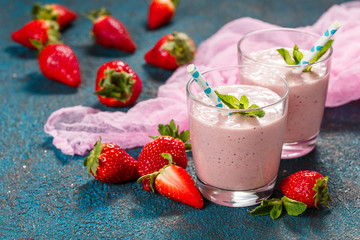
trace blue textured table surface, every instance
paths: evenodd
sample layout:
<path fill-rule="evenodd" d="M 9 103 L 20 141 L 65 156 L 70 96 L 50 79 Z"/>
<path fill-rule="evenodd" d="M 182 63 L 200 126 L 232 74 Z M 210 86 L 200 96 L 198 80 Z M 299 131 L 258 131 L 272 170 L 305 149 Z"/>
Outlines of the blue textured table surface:
<path fill-rule="evenodd" d="M 105 110 L 114 111 L 101 105 L 93 94 L 96 69 L 104 62 L 115 59 L 121 59 L 129 63 L 144 81 L 144 88 L 139 100 L 154 98 L 159 88 L 173 72 L 146 66 L 143 57 L 146 51 L 162 36 L 175 30 L 186 32 L 199 44 L 213 34 L 226 23 L 237 18 L 248 16 L 286 27 L 311 25 L 332 5 L 344 1 L 328 0 L 315 1 L 309 0 L 230 1 L 182 0 L 171 24 L 157 30 L 151 31 L 146 29 L 147 1 L 71 1 L 57 1 L 80 13 L 104 6 L 111 9 L 112 13 L 127 26 L 138 46 L 136 53 L 130 54 L 110 50 L 94 45 L 90 36 L 91 22 L 80 16 L 63 34 L 64 42 L 71 46 L 77 55 L 81 66 L 83 83 L 77 90 L 48 80 L 40 73 L 35 52 L 13 43 L 9 35 L 30 20 L 31 1 L 2 0 L 0 4 L 0 77 L 1 81 L 0 96 L 2 103 L 0 117 L 1 130 L 0 141 L 0 239 L 62 239 L 66 238 L 81 239 L 119 238 L 130 239 L 347 239 L 360 239 L 360 170 L 359 166 L 360 118 L 360 101 L 355 101 L 340 107 L 326 109 L 317 148 L 307 156 L 292 160 L 282 160 L 278 181 L 296 170 L 310 169 L 317 170 L 330 177 L 329 186 L 333 202 L 330 210 L 323 208 L 308 210 L 298 217 L 284 216 L 275 221 L 267 217 L 251 217 L 249 213 L 253 208 L 230 208 L 217 205 L 206 201 L 203 210 L 198 210 L 167 199 L 159 195 L 146 192 L 133 182 L 115 185 L 105 184 L 88 177 L 82 165 L 82 157 L 64 155 L 51 144 L 52 138 L 43 132 L 43 127 L 49 115 L 57 109 L 81 104 Z M 190 156 L 188 170 L 194 176 L 193 162 Z M 141 148 L 137 148 L 129 151 L 136 158 Z M 273 196 L 281 196 L 276 190 Z"/>

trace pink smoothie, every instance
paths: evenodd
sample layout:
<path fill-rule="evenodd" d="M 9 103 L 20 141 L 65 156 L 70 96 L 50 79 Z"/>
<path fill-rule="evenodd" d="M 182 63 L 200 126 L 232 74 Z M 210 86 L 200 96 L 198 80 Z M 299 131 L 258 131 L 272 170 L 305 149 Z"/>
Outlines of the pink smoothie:
<path fill-rule="evenodd" d="M 275 73 L 280 75 L 285 78 L 289 85 L 289 102 L 287 126 L 284 141 L 289 143 L 294 142 L 301 142 L 312 138 L 318 135 L 322 119 L 328 86 L 329 74 L 326 68 L 325 64 L 318 64 L 313 66 L 311 72 L 305 72 L 295 73 L 292 68 L 273 67 L 271 70 Z M 264 68 L 248 60 L 244 63 L 251 63 L 251 67 L 244 74 L 244 79 L 243 83 L 248 84 L 252 82 L 260 83 L 258 82 L 263 82 L 262 85 L 276 91 L 276 86 L 272 85 L 271 81 L 260 73 Z M 260 62 L 272 64 L 284 65 L 284 61 L 280 54 L 276 51 L 277 47 L 270 49 L 251 53 L 249 57 Z M 292 49 L 288 49 L 289 52 L 292 53 Z M 307 51 L 300 50 L 304 53 Z M 264 80 L 268 83 L 266 84 Z"/>
<path fill-rule="evenodd" d="M 203 183 L 219 188 L 229 190 L 246 190 L 255 189 L 266 185 L 276 178 L 280 161 L 281 154 L 286 121 L 286 113 L 284 116 L 281 104 L 265 109 L 266 115 L 262 118 L 245 116 L 238 114 L 227 114 L 200 104 L 194 103 L 190 112 L 190 128 L 192 148 L 192 152 L 197 176 Z M 217 89 L 221 94 L 230 94 L 239 98 L 244 94 L 248 97 L 250 104 L 255 103 L 261 107 L 269 104 L 275 102 L 280 99 L 279 95 L 268 89 L 256 86 L 236 85 L 219 86 Z M 211 104 L 208 98 L 202 93 L 197 97 L 202 101 Z"/>

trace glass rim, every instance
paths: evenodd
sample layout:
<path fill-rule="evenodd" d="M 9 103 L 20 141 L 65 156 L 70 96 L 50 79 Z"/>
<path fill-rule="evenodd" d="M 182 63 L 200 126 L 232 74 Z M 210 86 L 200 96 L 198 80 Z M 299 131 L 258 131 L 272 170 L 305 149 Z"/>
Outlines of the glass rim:
<path fill-rule="evenodd" d="M 195 81 L 193 77 L 191 77 L 188 81 L 186 85 L 186 90 L 187 96 L 197 103 L 210 108 L 213 109 L 222 111 L 227 112 L 245 112 L 250 111 L 259 110 L 272 107 L 278 104 L 279 104 L 287 99 L 289 94 L 289 86 L 287 82 L 284 78 L 277 74 L 270 71 L 264 71 L 266 72 L 270 72 L 276 76 L 280 78 L 285 85 L 286 89 L 285 93 L 283 96 L 279 96 L 276 92 L 276 94 L 281 98 L 276 101 L 272 103 L 257 108 L 245 109 L 231 109 L 218 107 L 214 105 L 212 105 L 200 100 L 200 99 L 193 95 L 190 89 L 191 85 L 195 83 Z M 209 69 L 200 73 L 200 74 L 205 75 L 211 72 L 217 71 L 223 69 L 239 69 L 249 65 L 231 65 L 229 66 L 221 66 Z M 259 86 L 267 89 L 268 89 L 273 92 L 273 91 L 268 88 L 261 86 Z M 249 85 L 252 86 L 257 86 L 259 85 Z M 241 85 L 242 84 L 237 84 L 237 85 Z M 205 76 L 203 77 L 206 78 Z"/>
<path fill-rule="evenodd" d="M 237 45 L 238 53 L 245 57 L 245 58 L 263 65 L 268 66 L 277 67 L 296 68 L 300 66 L 296 65 L 289 65 L 285 63 L 283 64 L 272 63 L 268 63 L 261 61 L 256 60 L 252 58 L 248 55 L 243 52 L 240 47 L 241 43 L 249 37 L 257 34 L 265 32 L 278 31 L 284 31 L 301 33 L 311 35 L 315 37 L 319 38 L 322 36 L 318 34 L 317 33 L 300 29 L 288 28 L 267 28 L 265 29 L 257 30 L 250 32 L 246 34 L 239 40 Z M 305 64 L 301 65 L 305 68 L 325 62 L 332 56 L 333 50 L 332 46 L 331 46 L 328 53 L 324 56 L 323 56 L 317 61 L 313 63 Z"/>

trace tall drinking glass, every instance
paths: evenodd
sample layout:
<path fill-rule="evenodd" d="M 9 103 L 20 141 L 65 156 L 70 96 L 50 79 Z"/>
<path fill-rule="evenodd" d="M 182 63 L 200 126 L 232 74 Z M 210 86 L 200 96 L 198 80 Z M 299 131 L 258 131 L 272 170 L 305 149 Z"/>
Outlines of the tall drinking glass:
<path fill-rule="evenodd" d="M 319 133 L 324 110 L 329 78 L 332 52 L 331 47 L 321 59 L 311 64 L 303 65 L 306 68 L 311 67 L 311 71 L 299 71 L 299 66 L 286 64 L 283 58 L 276 50 L 280 48 L 285 48 L 292 56 L 295 43 L 304 55 L 320 37 L 320 35 L 302 30 L 282 28 L 255 31 L 246 35 L 238 42 L 238 60 L 239 64 L 249 64 L 248 72 L 244 73 L 246 81 L 245 83 L 263 81 L 260 71 L 267 69 L 285 78 L 289 85 L 289 104 L 287 126 L 284 141 L 282 156 L 283 159 L 300 157 L 305 155 L 314 149 Z M 271 84 L 267 87 L 276 91 L 276 84 L 269 83 Z"/>
<path fill-rule="evenodd" d="M 243 72 L 248 70 L 246 66 L 229 66 L 215 68 L 201 73 L 213 89 L 224 95 L 231 95 L 239 99 L 244 95 L 248 98 L 249 104 L 243 109 L 232 109 L 215 107 L 206 94 L 198 85 L 192 77 L 187 85 L 187 103 L 190 127 L 192 151 L 198 186 L 203 196 L 207 199 L 218 204 L 234 207 L 242 207 L 256 204 L 269 197 L 272 193 L 277 177 L 286 125 L 288 90 L 288 84 L 283 78 L 269 71 L 263 71 L 265 77 L 278 85 L 276 92 L 267 88 L 263 82 L 252 82 L 248 84 L 242 84 Z M 262 110 L 266 113 L 263 117 L 251 116 L 247 113 L 255 110 Z M 259 108 L 249 108 L 253 104 L 257 104 Z"/>

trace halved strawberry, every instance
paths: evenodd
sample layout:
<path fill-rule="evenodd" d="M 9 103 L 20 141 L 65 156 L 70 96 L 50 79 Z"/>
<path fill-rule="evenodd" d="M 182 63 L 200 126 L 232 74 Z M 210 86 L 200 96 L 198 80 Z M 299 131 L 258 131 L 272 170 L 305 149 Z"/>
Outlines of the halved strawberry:
<path fill-rule="evenodd" d="M 166 125 L 160 124 L 159 127 L 159 133 L 163 136 L 151 138 L 156 139 L 146 144 L 143 148 L 138 158 L 138 169 L 140 176 L 143 176 L 157 171 L 167 164 L 169 161 L 160 156 L 161 153 L 168 153 L 172 155 L 173 160 L 175 164 L 185 169 L 187 166 L 187 157 L 186 152 L 191 149 L 191 144 L 188 142 L 190 138 L 189 130 L 178 133 L 179 127 L 175 125 L 175 121 L 171 120 L 170 124 Z M 150 191 L 150 183 L 148 179 L 144 179 L 142 182 L 144 190 Z"/>
<path fill-rule="evenodd" d="M 165 153 L 159 155 L 165 160 L 169 163 L 158 171 L 152 173 L 144 176 L 138 179 L 138 183 L 146 179 L 150 180 L 150 185 L 153 192 L 156 190 L 165 197 L 175 201 L 181 202 L 183 203 L 199 209 L 203 207 L 203 199 L 200 193 L 193 180 L 186 170 L 178 166 L 173 165 L 172 158 L 171 154 Z"/>

